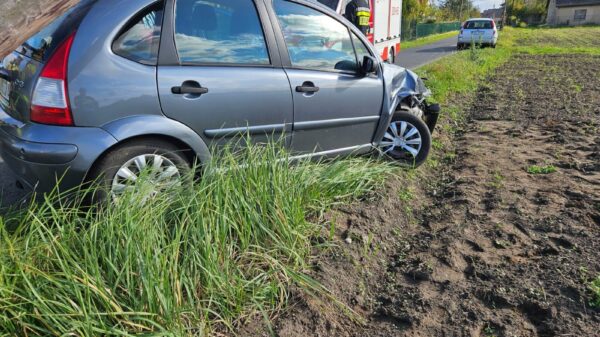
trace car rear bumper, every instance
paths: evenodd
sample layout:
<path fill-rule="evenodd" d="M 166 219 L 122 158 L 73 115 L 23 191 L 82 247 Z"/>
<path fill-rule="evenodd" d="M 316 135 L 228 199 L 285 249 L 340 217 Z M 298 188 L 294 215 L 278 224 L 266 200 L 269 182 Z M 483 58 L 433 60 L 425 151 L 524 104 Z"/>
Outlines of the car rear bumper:
<path fill-rule="evenodd" d="M 476 44 L 480 44 L 491 45 L 496 44 L 497 38 L 495 37 L 490 38 L 488 37 L 477 38 L 472 40 L 471 38 L 465 37 L 459 37 L 458 40 L 457 44 L 460 45 L 469 45 L 473 42 Z"/>
<path fill-rule="evenodd" d="M 18 181 L 27 188 L 34 189 L 39 192 L 50 192 L 58 186 L 61 191 L 69 190 L 79 186 L 84 179 L 95 160 L 107 149 L 116 143 L 115 138 L 109 133 L 99 128 L 62 127 L 20 122 L 8 115 L 0 107 L 0 153 L 6 164 L 15 174 Z"/>

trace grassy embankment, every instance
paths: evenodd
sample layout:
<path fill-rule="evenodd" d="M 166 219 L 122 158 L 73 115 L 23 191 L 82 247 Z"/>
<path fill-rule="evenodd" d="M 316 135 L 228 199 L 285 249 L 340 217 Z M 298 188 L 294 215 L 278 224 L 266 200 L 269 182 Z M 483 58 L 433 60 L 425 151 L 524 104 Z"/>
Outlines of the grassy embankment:
<path fill-rule="evenodd" d="M 202 335 L 216 330 L 231 329 L 244 318 L 261 313 L 268 314 L 286 302 L 288 288 L 292 285 L 327 296 L 327 292 L 303 274 L 315 244 L 312 240 L 321 228 L 307 219 L 338 203 L 350 201 L 367 194 L 380 185 L 392 168 L 389 164 L 360 158 L 327 163 L 300 162 L 291 167 L 284 159 L 286 154 L 275 146 L 260 147 L 254 146 L 238 154 L 227 153 L 211 162 L 199 183 L 176 191 L 174 197 L 141 202 L 133 196 L 120 201 L 115 207 L 97 212 L 59 203 L 55 197 L 0 221 L 0 335 L 55 336 L 75 335 L 84 336 L 150 334 L 164 336 Z M 18 231 L 10 234 L 4 227 L 17 222 Z"/>
<path fill-rule="evenodd" d="M 132 335 L 177 336 L 196 335 L 234 327 L 248 317 L 259 314 L 268 316 L 286 303 L 288 288 L 293 285 L 309 292 L 327 296 L 327 292 L 305 275 L 320 226 L 308 220 L 338 203 L 351 201 L 369 194 L 380 186 L 384 178 L 397 170 L 387 164 L 362 158 L 341 160 L 330 163 L 301 162 L 291 167 L 284 161 L 274 160 L 286 155 L 275 147 L 259 148 L 254 147 L 240 155 L 227 154 L 210 164 L 202 180 L 169 199 L 159 199 L 144 203 L 134 200 L 100 212 L 84 211 L 76 207 L 57 203 L 54 198 L 2 219 L 0 223 L 0 336 L 71 335 L 89 336 L 108 335 L 128 336 Z M 507 29 L 501 33 L 499 48 L 461 52 L 417 70 L 429 79 L 428 84 L 435 94 L 434 99 L 443 104 L 446 112 L 441 124 L 442 134 L 452 132 L 455 124 L 462 120 L 464 103 L 451 101 L 457 95 L 466 96 L 475 91 L 479 83 L 515 52 L 555 53 L 557 49 L 552 43 L 527 46 L 527 41 L 554 36 L 561 30 L 520 30 Z M 429 166 L 437 166 L 447 151 L 444 144 L 437 141 Z M 560 47 L 557 52 L 573 52 L 573 47 Z M 18 227 L 17 232 L 9 232 L 4 228 L 9 225 Z"/>
<path fill-rule="evenodd" d="M 401 50 L 409 49 L 412 48 L 428 44 L 442 40 L 448 38 L 453 37 L 458 35 L 458 31 L 445 32 L 447 33 L 436 34 L 413 40 L 409 41 L 403 41 L 401 44 Z"/>

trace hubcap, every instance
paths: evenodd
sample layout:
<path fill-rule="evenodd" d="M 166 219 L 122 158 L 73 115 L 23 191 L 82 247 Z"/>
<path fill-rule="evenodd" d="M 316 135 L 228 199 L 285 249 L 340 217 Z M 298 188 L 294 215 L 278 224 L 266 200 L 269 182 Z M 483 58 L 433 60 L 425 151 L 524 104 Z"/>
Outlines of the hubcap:
<path fill-rule="evenodd" d="M 144 154 L 136 157 L 130 160 L 120 167 L 113 179 L 111 190 L 113 198 L 117 199 L 124 194 L 130 192 L 141 193 L 143 200 L 154 197 L 168 189 L 176 186 L 180 186 L 181 182 L 181 176 L 179 168 L 169 159 L 161 155 L 153 154 Z"/>
<path fill-rule="evenodd" d="M 383 153 L 398 156 L 407 155 L 414 158 L 419 154 L 422 146 L 422 140 L 420 132 L 415 126 L 408 122 L 404 121 L 395 121 L 397 122 L 392 122 L 379 145 Z"/>

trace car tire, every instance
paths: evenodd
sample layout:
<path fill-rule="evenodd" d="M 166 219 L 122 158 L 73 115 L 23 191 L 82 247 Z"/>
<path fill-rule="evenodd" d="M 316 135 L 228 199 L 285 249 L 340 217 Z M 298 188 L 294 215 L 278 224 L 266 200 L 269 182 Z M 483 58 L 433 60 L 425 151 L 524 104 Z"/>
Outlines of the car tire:
<path fill-rule="evenodd" d="M 490 46 L 494 49 L 496 48 L 496 44 L 495 43 Z"/>
<path fill-rule="evenodd" d="M 135 174 L 140 174 L 134 169 L 140 166 L 139 159 L 143 157 L 149 170 L 154 174 L 154 165 L 158 165 L 156 173 L 162 176 L 165 172 L 167 176 L 176 170 L 177 172 L 167 178 L 172 180 L 179 179 L 179 184 L 186 179 L 191 178 L 191 163 L 188 158 L 187 153 L 172 143 L 163 140 L 141 139 L 126 143 L 111 150 L 102 157 L 91 170 L 88 176 L 88 181 L 95 184 L 91 198 L 91 203 L 98 204 L 108 202 L 115 197 L 115 186 L 119 185 L 117 180 L 125 177 L 117 176 L 120 170 L 133 161 L 135 167 L 129 170 Z"/>
<path fill-rule="evenodd" d="M 404 166 L 417 167 L 421 166 L 428 158 L 431 146 L 431 133 L 426 123 L 419 117 L 407 111 L 397 111 L 394 115 L 390 124 L 382 140 L 379 145 L 379 149 L 382 154 Z M 417 139 L 420 140 L 419 144 L 415 144 Z M 393 131 L 396 127 L 396 132 Z"/>
<path fill-rule="evenodd" d="M 457 44 L 457 50 L 461 50 L 465 48 L 464 47 L 463 44 Z"/>
<path fill-rule="evenodd" d="M 390 53 L 388 58 L 388 62 L 391 64 L 395 64 L 395 57 L 396 57 L 394 48 L 391 48 Z"/>

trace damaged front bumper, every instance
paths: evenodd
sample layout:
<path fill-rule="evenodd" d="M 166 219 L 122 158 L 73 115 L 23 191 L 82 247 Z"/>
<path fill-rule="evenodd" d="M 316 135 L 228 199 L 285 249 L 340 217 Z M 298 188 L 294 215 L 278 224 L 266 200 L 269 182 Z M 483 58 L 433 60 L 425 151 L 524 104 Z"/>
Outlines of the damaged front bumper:
<path fill-rule="evenodd" d="M 375 142 L 379 142 L 382 138 L 391 122 L 393 116 L 396 111 L 400 109 L 418 112 L 416 114 L 423 119 L 432 134 L 438 121 L 441 109 L 439 104 L 428 104 L 426 100 L 431 96 L 431 92 L 426 86 L 422 78 L 412 71 L 405 68 L 390 64 L 382 64 L 384 84 L 385 86 L 385 96 L 383 110 L 383 114 L 379 124 L 375 138 Z"/>

